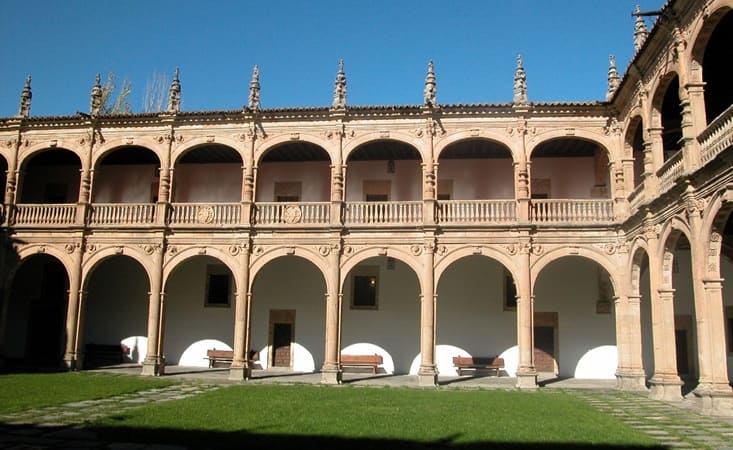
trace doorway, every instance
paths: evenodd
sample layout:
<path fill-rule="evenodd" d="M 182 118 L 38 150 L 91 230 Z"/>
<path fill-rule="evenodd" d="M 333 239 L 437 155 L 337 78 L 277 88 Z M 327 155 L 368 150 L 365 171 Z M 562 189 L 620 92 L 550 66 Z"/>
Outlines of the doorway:
<path fill-rule="evenodd" d="M 534 334 L 534 354 L 535 368 L 539 372 L 558 374 L 557 355 L 557 342 L 558 312 L 539 312 L 535 313 Z"/>
<path fill-rule="evenodd" d="M 271 350 L 269 365 L 271 367 L 281 367 L 288 368 L 292 367 L 295 317 L 295 310 L 270 310 L 270 324 L 269 343 Z"/>

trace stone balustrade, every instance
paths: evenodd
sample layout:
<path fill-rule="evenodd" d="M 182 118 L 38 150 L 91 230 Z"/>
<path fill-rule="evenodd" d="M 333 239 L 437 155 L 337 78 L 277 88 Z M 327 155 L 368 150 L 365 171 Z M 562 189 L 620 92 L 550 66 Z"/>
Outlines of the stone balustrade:
<path fill-rule="evenodd" d="M 628 199 L 630 207 L 632 211 L 637 210 L 639 206 L 643 203 L 644 199 L 644 195 L 645 189 L 643 183 L 639 183 L 635 188 L 629 196 Z"/>
<path fill-rule="evenodd" d="M 543 224 L 561 224 L 565 223 L 580 224 L 606 224 L 614 220 L 613 201 L 605 199 L 579 200 L 547 199 L 536 199 L 531 202 L 530 218 L 533 222 Z"/>
<path fill-rule="evenodd" d="M 169 211 L 168 224 L 172 226 L 200 226 L 204 227 L 209 226 L 236 225 L 240 223 L 240 219 L 241 203 L 171 203 Z"/>
<path fill-rule="evenodd" d="M 48 226 L 71 225 L 76 222 L 77 204 L 17 204 L 15 210 L 13 219 L 15 225 L 29 225 Z"/>
<path fill-rule="evenodd" d="M 156 204 L 150 203 L 94 203 L 90 205 L 89 219 L 88 224 L 92 226 L 117 225 L 147 225 L 155 223 L 155 216 Z"/>
<path fill-rule="evenodd" d="M 437 208 L 437 219 L 439 224 L 488 224 L 512 222 L 516 221 L 516 201 L 512 199 L 510 200 L 455 200 L 439 201 Z"/>
<path fill-rule="evenodd" d="M 657 172 L 657 176 L 659 180 L 660 194 L 668 191 L 679 177 L 683 175 L 685 169 L 684 166 L 684 158 L 683 151 L 680 150 L 670 157 Z"/>
<path fill-rule="evenodd" d="M 309 202 L 289 203 L 267 202 L 257 202 L 254 209 L 253 222 L 256 225 L 279 226 L 316 225 L 327 225 L 330 221 L 330 203 L 326 202 Z"/>
<path fill-rule="evenodd" d="M 733 144 L 733 105 L 731 105 L 713 121 L 709 125 L 697 138 L 701 149 L 701 162 L 705 164 L 713 159 L 724 150 Z"/>
<path fill-rule="evenodd" d="M 423 201 L 408 201 L 404 202 L 392 201 L 385 202 L 347 202 L 345 208 L 345 214 L 344 221 L 346 225 L 416 225 L 422 223 L 422 217 Z"/>

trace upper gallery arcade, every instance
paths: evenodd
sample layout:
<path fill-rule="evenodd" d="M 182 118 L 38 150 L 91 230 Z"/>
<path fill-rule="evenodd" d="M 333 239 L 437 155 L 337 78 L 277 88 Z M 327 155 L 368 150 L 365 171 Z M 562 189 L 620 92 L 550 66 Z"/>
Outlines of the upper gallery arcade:
<path fill-rule="evenodd" d="M 325 383 L 342 380 L 341 354 L 382 354 L 386 373 L 413 373 L 422 385 L 436 384 L 439 375 L 455 374 L 451 356 L 500 354 L 519 388 L 536 388 L 538 373 L 597 378 L 615 377 L 623 389 L 650 389 L 657 398 L 680 399 L 682 383 L 691 384 L 704 410 L 719 413 L 730 404 L 733 367 L 732 204 L 733 89 L 729 68 L 733 0 L 669 0 L 648 32 L 642 15 L 636 15 L 634 57 L 621 78 L 611 56 L 606 100 L 590 102 L 531 102 L 527 75 L 518 57 L 511 103 L 452 105 L 437 101 L 438 81 L 432 61 L 428 65 L 422 105 L 348 106 L 345 71 L 340 61 L 331 107 L 262 109 L 258 68 L 254 68 L 246 107 L 233 111 L 181 111 L 182 84 L 177 70 L 170 87 L 167 109 L 160 113 L 103 115 L 99 78 L 92 87 L 89 113 L 52 117 L 31 117 L 31 79 L 25 81 L 18 116 L 0 119 L 0 184 L 5 185 L 2 219 L 4 238 L 0 354 L 6 360 L 64 361 L 69 368 L 82 367 L 86 343 L 126 343 L 146 374 L 161 374 L 166 364 L 205 364 L 206 348 L 232 348 L 231 379 L 247 379 L 259 370 L 281 365 L 296 371 L 320 371 Z"/>

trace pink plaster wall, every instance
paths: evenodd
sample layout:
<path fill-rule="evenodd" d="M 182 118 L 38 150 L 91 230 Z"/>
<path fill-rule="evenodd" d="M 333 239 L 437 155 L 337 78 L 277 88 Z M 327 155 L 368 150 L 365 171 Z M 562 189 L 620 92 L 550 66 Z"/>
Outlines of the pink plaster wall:
<path fill-rule="evenodd" d="M 319 202 L 330 201 L 330 167 L 328 162 L 314 161 L 312 162 L 267 162 L 260 164 L 257 173 L 256 201 L 269 202 L 275 201 L 274 187 L 276 182 L 294 182 L 298 181 L 302 182 L 301 201 L 306 202 Z"/>
<path fill-rule="evenodd" d="M 383 161 L 359 161 L 349 162 L 346 172 L 346 201 L 364 201 L 363 184 L 364 180 L 387 180 L 391 181 L 390 201 L 417 201 L 422 200 L 422 169 L 419 161 L 413 160 L 395 160 L 395 173 L 387 173 L 387 160 Z"/>
<path fill-rule="evenodd" d="M 241 202 L 242 169 L 240 163 L 225 163 L 223 164 L 180 164 L 176 166 L 174 174 L 174 185 L 173 202 Z"/>
<path fill-rule="evenodd" d="M 594 157 L 557 157 L 555 158 L 537 158 L 531 161 L 530 178 L 551 178 L 551 189 L 550 198 L 561 199 L 584 199 L 591 198 L 591 190 L 595 183 Z"/>
<path fill-rule="evenodd" d="M 442 180 L 452 180 L 452 187 L 451 200 L 486 199 L 513 199 L 515 195 L 514 188 L 512 160 L 508 159 L 446 159 L 440 161 L 438 171 L 438 184 Z"/>
<path fill-rule="evenodd" d="M 100 203 L 147 203 L 152 201 L 152 186 L 156 181 L 158 170 L 156 165 L 101 165 L 95 172 L 93 201 Z"/>

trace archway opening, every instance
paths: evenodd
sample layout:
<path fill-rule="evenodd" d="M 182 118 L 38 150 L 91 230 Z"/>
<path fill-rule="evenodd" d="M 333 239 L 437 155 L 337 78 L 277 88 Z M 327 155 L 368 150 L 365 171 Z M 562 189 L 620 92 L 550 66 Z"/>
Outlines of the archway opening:
<path fill-rule="evenodd" d="M 19 203 L 26 204 L 55 204 L 74 203 L 78 201 L 79 195 L 81 162 L 78 156 L 71 151 L 59 147 L 42 151 L 23 163 L 18 195 Z"/>
<path fill-rule="evenodd" d="M 209 144 L 196 147 L 188 151 L 177 160 L 175 165 L 172 202 L 185 203 L 208 202 L 223 203 L 241 202 L 242 171 L 243 162 L 239 153 L 234 149 L 225 145 L 217 144 Z"/>
<path fill-rule="evenodd" d="M 542 377 L 566 377 L 604 379 L 614 379 L 618 360 L 615 331 L 614 289 L 608 273 L 598 263 L 581 256 L 566 256 L 549 263 L 539 274 L 534 287 L 535 301 L 534 336 L 535 367 Z"/>
<path fill-rule="evenodd" d="M 634 286 L 634 291 L 631 295 L 639 295 L 640 320 L 642 353 L 642 364 L 647 378 L 651 377 L 654 373 L 655 368 L 654 361 L 654 348 L 652 322 L 651 289 L 650 285 L 649 262 L 648 254 L 643 250 L 638 250 L 635 255 L 632 267 L 632 286 Z"/>
<path fill-rule="evenodd" d="M 165 318 L 163 351 L 167 365 L 208 367 L 207 350 L 214 348 L 221 350 L 232 350 L 233 341 L 235 298 L 236 287 L 232 271 L 217 258 L 206 255 L 197 255 L 183 261 L 170 274 L 165 284 Z"/>
<path fill-rule="evenodd" d="M 280 370 L 300 372 L 310 372 L 319 371 L 324 362 L 325 336 L 325 294 L 327 290 L 324 277 L 319 268 L 309 260 L 296 256 L 282 256 L 268 262 L 257 273 L 252 285 L 251 322 L 251 350 L 259 351 L 259 361 L 254 361 L 255 369 Z"/>
<path fill-rule="evenodd" d="M 350 270 L 344 280 L 343 289 L 341 347 L 357 354 L 373 354 L 380 349 L 384 350 L 383 361 L 392 361 L 392 369 L 385 364 L 377 373 L 416 374 L 418 368 L 410 366 L 420 353 L 420 286 L 417 276 L 410 266 L 396 258 L 381 256 L 366 259 Z M 354 344 L 360 344 L 355 349 Z"/>
<path fill-rule="evenodd" d="M 4 188 L 6 187 L 8 166 L 6 159 L 4 157 L 0 156 L 0 185 Z M 0 214 L 1 217 L 3 215 L 1 214 Z"/>
<path fill-rule="evenodd" d="M 102 203 L 156 203 L 158 198 L 160 162 L 157 155 L 150 149 L 138 146 L 124 146 L 107 153 L 98 163 L 95 172 L 93 202 Z"/>
<path fill-rule="evenodd" d="M 682 131 L 681 127 L 682 121 L 682 109 L 679 94 L 679 77 L 675 74 L 669 82 L 666 87 L 661 106 L 661 125 L 663 129 L 662 134 L 663 156 L 665 162 L 681 149 L 681 145 Z"/>
<path fill-rule="evenodd" d="M 610 171 L 608 153 L 603 147 L 596 143 L 588 140 L 577 138 L 556 138 L 539 144 L 533 151 L 531 157 L 531 195 L 533 199 L 567 199 L 610 198 L 611 194 L 610 183 Z M 566 176 L 571 172 L 573 176 Z"/>
<path fill-rule="evenodd" d="M 677 369 L 678 374 L 689 387 L 694 387 L 699 374 L 697 364 L 697 351 L 695 305 L 693 286 L 691 252 L 691 245 L 684 233 L 679 233 L 675 243 L 672 236 L 668 242 L 668 252 L 664 259 L 668 258 L 669 251 L 673 252 L 671 267 L 665 268 L 671 276 L 672 286 L 674 290 L 674 314 L 675 342 Z"/>
<path fill-rule="evenodd" d="M 256 201 L 261 202 L 327 202 L 330 197 L 330 157 L 326 150 L 319 146 L 308 142 L 289 142 L 268 150 L 258 165 L 257 178 Z"/>
<path fill-rule="evenodd" d="M 483 256 L 471 255 L 454 262 L 441 274 L 437 291 L 436 336 L 437 340 L 436 361 L 440 375 L 458 375 L 451 359 L 457 356 L 486 357 L 502 357 L 506 363 L 503 375 L 515 376 L 518 360 L 516 321 L 517 292 L 514 280 L 510 272 L 501 263 Z"/>
<path fill-rule="evenodd" d="M 720 273 L 723 280 L 723 291 L 724 313 L 725 322 L 728 377 L 729 381 L 733 380 L 733 214 L 729 214 L 723 230 L 720 261 Z"/>
<path fill-rule="evenodd" d="M 363 144 L 350 153 L 347 162 L 346 193 L 346 202 L 353 202 L 422 201 L 422 180 L 421 157 L 417 149 L 412 146 L 402 142 L 391 140 L 381 140 Z"/>
<path fill-rule="evenodd" d="M 83 346 L 85 353 L 84 363 L 87 368 L 123 363 L 142 363 L 147 353 L 147 327 L 149 288 L 148 274 L 138 261 L 128 256 L 116 255 L 105 259 L 97 264 L 90 273 L 86 282 L 86 294 L 84 303 Z M 108 352 L 98 352 L 89 350 L 95 348 L 109 348 L 118 347 L 124 350 L 121 354 L 115 355 Z"/>
<path fill-rule="evenodd" d="M 643 121 L 640 117 L 636 117 L 631 123 L 627 132 L 625 142 L 627 154 L 630 153 L 633 159 L 633 186 L 636 187 L 640 185 L 643 181 L 644 165 L 644 156 Z"/>
<path fill-rule="evenodd" d="M 486 139 L 467 139 L 449 145 L 440 153 L 437 187 L 437 200 L 511 199 L 515 198 L 513 160 L 510 149 L 505 145 L 495 141 Z"/>
<path fill-rule="evenodd" d="M 7 308 L 7 315 L 5 335 L 5 357 L 10 361 L 25 365 L 59 368 L 61 365 L 67 339 L 65 327 L 68 298 L 69 281 L 65 267 L 58 259 L 46 254 L 36 254 L 22 260 L 13 278 Z"/>
<path fill-rule="evenodd" d="M 729 10 L 718 23 L 709 40 L 704 53 L 702 64 L 703 81 L 705 82 L 705 103 L 707 124 L 710 123 L 733 104 L 733 87 L 730 82 L 731 75 L 728 63 L 730 59 L 730 44 L 733 40 L 733 11 Z"/>

